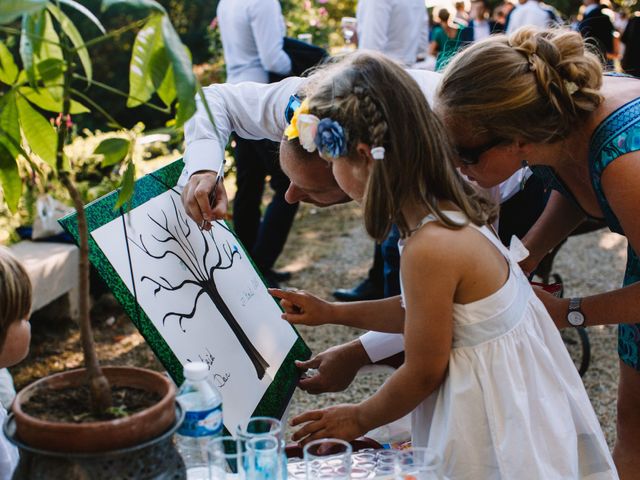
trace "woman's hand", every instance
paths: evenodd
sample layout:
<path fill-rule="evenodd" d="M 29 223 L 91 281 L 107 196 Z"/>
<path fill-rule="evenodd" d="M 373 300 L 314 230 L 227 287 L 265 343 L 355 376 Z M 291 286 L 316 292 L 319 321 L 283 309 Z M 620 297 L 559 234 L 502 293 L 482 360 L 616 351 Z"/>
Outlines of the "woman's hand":
<path fill-rule="evenodd" d="M 291 438 L 303 446 L 307 443 L 313 440 L 323 438 L 338 438 L 346 441 L 350 441 L 355 439 L 367 432 L 367 428 L 361 420 L 361 410 L 359 405 L 343 404 L 330 407 L 320 410 L 314 410 L 304 413 L 293 418 L 290 423 L 291 426 L 304 425 L 293 434 Z"/>
<path fill-rule="evenodd" d="M 280 299 L 280 304 L 285 312 L 281 318 L 293 324 L 300 324 L 312 326 L 316 326 L 330 323 L 334 315 L 331 303 L 323 300 L 307 292 L 276 289 L 268 289 L 269 293 L 274 297 Z"/>
<path fill-rule="evenodd" d="M 568 299 L 559 298 L 545 291 L 543 288 L 533 286 L 534 291 L 540 300 L 541 300 L 558 329 L 565 328 L 569 326 L 566 319 L 568 310 Z"/>

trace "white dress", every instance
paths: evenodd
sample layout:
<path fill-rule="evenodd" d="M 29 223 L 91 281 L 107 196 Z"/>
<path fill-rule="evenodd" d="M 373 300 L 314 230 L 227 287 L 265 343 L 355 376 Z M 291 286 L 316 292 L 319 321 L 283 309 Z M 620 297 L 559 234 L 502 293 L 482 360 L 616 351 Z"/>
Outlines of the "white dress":
<path fill-rule="evenodd" d="M 517 263 L 529 254 L 519 241 L 511 244 L 520 250 L 520 257 L 506 249 L 488 227 L 475 227 L 501 251 L 510 264 L 509 278 L 500 289 L 487 297 L 468 304 L 453 304 L 453 341 L 447 376 L 440 388 L 418 406 L 412 414 L 412 442 L 414 446 L 427 446 L 436 450 L 443 459 L 445 475 L 452 480 L 576 479 L 595 480 L 618 478 L 605 438 L 581 380 L 556 327 Z M 460 212 L 446 212 L 452 218 L 464 218 Z M 421 224 L 436 220 L 433 216 L 427 216 Z"/>

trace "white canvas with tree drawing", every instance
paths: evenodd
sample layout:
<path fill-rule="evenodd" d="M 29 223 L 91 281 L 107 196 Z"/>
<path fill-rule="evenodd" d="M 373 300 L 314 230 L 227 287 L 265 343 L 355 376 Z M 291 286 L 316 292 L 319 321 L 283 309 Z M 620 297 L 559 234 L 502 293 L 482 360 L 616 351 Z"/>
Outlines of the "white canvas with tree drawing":
<path fill-rule="evenodd" d="M 216 222 L 210 232 L 202 231 L 184 212 L 179 196 L 172 188 L 92 231 L 93 238 L 139 305 L 181 363 L 200 360 L 209 364 L 212 380 L 222 394 L 225 427 L 231 432 L 249 419 L 298 337 L 292 327 L 280 318 L 281 311 L 267 290 L 240 243 L 224 223 Z"/>

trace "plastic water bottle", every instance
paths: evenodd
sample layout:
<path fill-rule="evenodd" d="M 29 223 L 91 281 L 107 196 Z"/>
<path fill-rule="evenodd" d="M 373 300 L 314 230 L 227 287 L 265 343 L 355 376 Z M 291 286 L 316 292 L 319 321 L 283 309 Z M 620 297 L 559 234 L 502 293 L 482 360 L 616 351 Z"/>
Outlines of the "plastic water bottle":
<path fill-rule="evenodd" d="M 208 369 L 205 363 L 199 362 L 185 364 L 184 371 L 185 380 L 178 392 L 177 398 L 180 404 L 185 411 L 185 418 L 175 435 L 176 445 L 182 457 L 186 467 L 188 480 L 202 480 L 209 479 L 208 445 L 211 439 L 222 434 L 222 398 L 219 392 L 207 381 Z"/>

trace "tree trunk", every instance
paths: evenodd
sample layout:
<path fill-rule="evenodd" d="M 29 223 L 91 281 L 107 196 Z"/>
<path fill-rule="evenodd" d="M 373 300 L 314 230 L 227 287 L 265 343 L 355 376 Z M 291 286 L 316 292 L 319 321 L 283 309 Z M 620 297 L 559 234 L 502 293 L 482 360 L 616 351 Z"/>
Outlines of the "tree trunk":
<path fill-rule="evenodd" d="M 216 288 L 213 279 L 207 282 L 205 290 L 237 338 L 256 370 L 258 378 L 262 379 L 269 365 L 251 342 L 229 309 Z"/>

